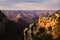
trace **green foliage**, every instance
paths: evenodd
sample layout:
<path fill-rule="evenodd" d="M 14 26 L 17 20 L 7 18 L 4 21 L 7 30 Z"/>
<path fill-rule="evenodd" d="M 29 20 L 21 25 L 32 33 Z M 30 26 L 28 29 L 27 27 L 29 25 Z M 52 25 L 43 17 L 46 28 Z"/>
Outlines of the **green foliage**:
<path fill-rule="evenodd" d="M 43 40 L 53 40 L 52 35 L 50 34 L 46 34 L 42 35 Z"/>
<path fill-rule="evenodd" d="M 33 34 L 33 40 L 39 40 L 41 38 L 37 36 L 39 36 L 37 32 L 34 36 Z"/>

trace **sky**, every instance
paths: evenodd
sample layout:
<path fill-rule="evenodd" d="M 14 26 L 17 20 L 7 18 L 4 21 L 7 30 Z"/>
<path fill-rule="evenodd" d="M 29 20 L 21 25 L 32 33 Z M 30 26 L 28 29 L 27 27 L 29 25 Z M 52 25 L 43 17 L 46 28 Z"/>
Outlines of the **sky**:
<path fill-rule="evenodd" d="M 60 0 L 0 0 L 0 10 L 22 10 L 20 9 L 25 10 L 59 10 L 60 8 Z"/>

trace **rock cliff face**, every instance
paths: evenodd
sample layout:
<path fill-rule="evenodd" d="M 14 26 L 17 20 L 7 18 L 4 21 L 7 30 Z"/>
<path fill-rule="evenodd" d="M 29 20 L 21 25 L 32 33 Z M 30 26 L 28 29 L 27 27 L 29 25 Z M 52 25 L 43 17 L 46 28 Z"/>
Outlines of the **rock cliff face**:
<path fill-rule="evenodd" d="M 6 10 L 2 11 L 8 18 L 9 19 L 13 19 L 14 20 L 17 14 L 18 16 L 19 12 L 21 14 L 21 18 L 29 23 L 35 22 L 38 18 L 40 16 L 46 16 L 44 17 L 49 16 L 55 13 L 57 11 L 53 10 L 33 10 L 27 11 L 29 10 L 25 11 L 27 10 L 20 10 L 16 11 L 12 10 L 13 11 L 9 10 L 4 11 Z"/>
<path fill-rule="evenodd" d="M 60 11 L 59 9 L 56 13 L 57 19 L 57 23 L 58 21 L 56 28 L 57 32 L 59 32 L 60 34 Z"/>
<path fill-rule="evenodd" d="M 53 17 L 57 22 L 55 30 L 58 36 L 60 36 L 60 10 L 59 10 L 55 12 L 56 13 L 50 16 L 53 20 Z"/>
<path fill-rule="evenodd" d="M 29 24 L 27 23 L 25 23 L 27 22 L 22 19 L 19 19 L 19 21 L 17 23 L 13 21 L 7 19 L 7 18 L 0 10 L 0 38 L 1 36 L 0 40 L 23 40 L 24 38 L 23 34 L 23 30 L 27 27 L 29 27 Z"/>
<path fill-rule="evenodd" d="M 0 10 L 0 34 L 4 34 L 5 30 L 5 23 L 7 22 L 7 18 Z"/>

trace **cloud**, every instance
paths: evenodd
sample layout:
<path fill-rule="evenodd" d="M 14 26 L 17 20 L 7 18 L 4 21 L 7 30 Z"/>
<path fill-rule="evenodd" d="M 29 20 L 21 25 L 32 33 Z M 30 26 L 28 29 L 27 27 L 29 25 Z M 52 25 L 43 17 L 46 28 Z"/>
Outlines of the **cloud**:
<path fill-rule="evenodd" d="M 59 0 L 51 0 L 51 2 L 56 2 L 54 3 L 58 2 L 56 3 L 60 2 Z"/>
<path fill-rule="evenodd" d="M 0 0 L 1 1 L 7 1 L 5 0 Z"/>
<path fill-rule="evenodd" d="M 15 10 L 26 9 L 24 10 L 29 9 L 27 10 L 33 9 L 31 10 L 35 9 L 36 10 L 41 9 L 39 10 L 44 9 L 42 10 L 47 9 L 60 9 L 60 5 L 59 0 L 0 0 L 0 9 L 3 10 L 3 9 L 6 10 L 4 9 L 9 10 Z M 30 2 L 34 2 L 35 3 L 30 3 Z M 28 4 L 28 2 L 29 2 L 29 3 Z"/>
<path fill-rule="evenodd" d="M 40 4 L 36 3 L 20 3 L 16 4 L 12 3 L 14 4 L 1 4 L 0 9 L 3 10 L 3 9 L 6 10 L 22 10 L 20 9 L 25 10 L 56 10 L 60 9 L 60 7 L 59 3 L 38 3 Z"/>
<path fill-rule="evenodd" d="M 8 2 L 19 3 L 24 2 L 22 3 L 26 3 L 30 2 L 28 3 L 35 2 L 33 3 L 40 2 L 51 2 L 52 4 L 52 2 L 56 3 L 57 2 L 58 4 L 59 0 L 0 0 L 0 1 L 4 2 Z"/>

